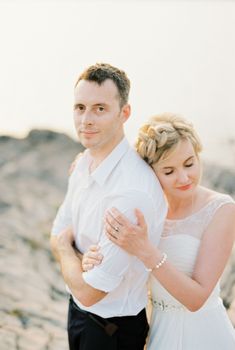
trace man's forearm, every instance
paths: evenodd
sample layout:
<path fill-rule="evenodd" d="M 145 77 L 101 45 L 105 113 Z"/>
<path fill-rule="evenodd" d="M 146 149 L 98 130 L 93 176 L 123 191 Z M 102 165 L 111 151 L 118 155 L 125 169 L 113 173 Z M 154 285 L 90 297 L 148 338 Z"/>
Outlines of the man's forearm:
<path fill-rule="evenodd" d="M 106 294 L 105 292 L 95 289 L 87 284 L 84 280 L 82 276 L 83 270 L 82 271 L 81 260 L 77 256 L 75 250 L 71 247 L 70 247 L 60 255 L 60 262 L 61 270 L 65 283 L 67 284 L 73 295 L 76 298 L 85 306 L 90 306 L 94 304 L 103 298 Z"/>
<path fill-rule="evenodd" d="M 60 258 L 58 253 L 57 250 L 57 237 L 53 235 L 51 235 L 50 240 L 50 245 L 51 251 L 56 261 L 57 261 L 58 263 Z"/>
<path fill-rule="evenodd" d="M 81 260 L 80 260 L 72 246 L 68 246 L 67 249 L 62 252 L 60 252 L 59 257 L 59 261 L 63 278 L 65 282 L 68 286 L 74 296 L 78 298 L 80 301 L 80 293 L 81 295 L 85 285 L 85 283 L 82 277 L 82 273 Z"/>
<path fill-rule="evenodd" d="M 57 260 L 60 264 L 62 275 L 65 282 L 74 296 L 76 298 L 85 306 L 90 306 L 96 303 L 103 298 L 107 294 L 104 292 L 96 289 L 87 284 L 84 280 L 82 274 L 83 272 L 81 264 L 82 258 L 82 254 L 75 248 L 73 248 L 73 239 L 72 230 L 68 228 L 56 236 L 51 236 L 51 246 L 53 253 Z"/>
<path fill-rule="evenodd" d="M 83 286 L 85 282 L 82 278 L 82 272 L 81 264 L 82 254 L 78 250 L 68 243 L 62 246 L 58 246 L 58 236 L 51 236 L 50 243 L 52 252 L 55 258 L 59 262 L 61 269 L 62 275 L 65 282 L 68 286 L 72 293 L 75 295 L 77 294 L 76 289 L 81 291 Z"/>
<path fill-rule="evenodd" d="M 50 239 L 50 245 L 52 253 L 57 262 L 59 262 L 60 257 L 59 256 L 58 252 L 57 251 L 57 237 L 52 235 Z M 82 261 L 83 255 L 73 244 L 74 251 L 76 255 L 79 259 L 81 261 Z"/>

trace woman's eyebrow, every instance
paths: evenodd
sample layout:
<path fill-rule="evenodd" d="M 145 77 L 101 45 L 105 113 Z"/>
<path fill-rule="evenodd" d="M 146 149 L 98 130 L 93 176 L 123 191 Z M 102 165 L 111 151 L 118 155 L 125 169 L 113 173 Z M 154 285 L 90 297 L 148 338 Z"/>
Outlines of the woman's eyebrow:
<path fill-rule="evenodd" d="M 184 163 L 193 158 L 194 158 L 194 155 L 191 156 L 184 161 Z"/>

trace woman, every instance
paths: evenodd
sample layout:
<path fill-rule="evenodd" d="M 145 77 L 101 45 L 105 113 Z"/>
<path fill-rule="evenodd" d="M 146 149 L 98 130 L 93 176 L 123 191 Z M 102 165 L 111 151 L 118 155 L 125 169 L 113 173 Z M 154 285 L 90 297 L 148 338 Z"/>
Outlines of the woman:
<path fill-rule="evenodd" d="M 105 226 L 107 235 L 111 241 L 140 259 L 151 272 L 150 282 L 152 298 L 152 314 L 150 324 L 150 331 L 147 350 L 230 350 L 235 349 L 235 332 L 228 318 L 220 297 L 219 281 L 232 249 L 235 236 L 235 203 L 231 197 L 211 190 L 200 185 L 201 171 L 201 163 L 199 157 L 201 145 L 197 135 L 191 124 L 182 118 L 169 114 L 162 114 L 154 117 L 145 125 L 140 130 L 136 146 L 137 150 L 142 158 L 152 167 L 162 186 L 168 203 L 168 213 L 161 239 L 158 247 L 153 247 L 148 239 L 147 229 L 144 218 L 140 211 L 136 210 L 137 225 L 133 225 L 119 212 L 114 208 L 107 213 L 105 220 Z M 83 256 L 83 269 L 87 270 L 100 263 L 98 247 L 91 247 L 90 251 Z"/>

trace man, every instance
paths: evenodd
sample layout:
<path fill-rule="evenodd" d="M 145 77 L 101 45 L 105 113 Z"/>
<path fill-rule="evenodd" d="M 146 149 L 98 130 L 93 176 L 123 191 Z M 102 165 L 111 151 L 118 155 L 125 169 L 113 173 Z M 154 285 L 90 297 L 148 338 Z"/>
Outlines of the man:
<path fill-rule="evenodd" d="M 156 177 L 151 169 L 129 145 L 124 136 L 124 124 L 129 117 L 131 111 L 128 99 L 130 84 L 129 80 L 124 72 L 108 64 L 97 64 L 85 70 L 78 79 L 75 88 L 74 121 L 79 140 L 86 148 L 84 154 L 80 157 L 70 178 L 67 194 L 54 222 L 51 239 L 52 249 L 60 264 L 63 278 L 71 295 L 70 300 L 68 319 L 68 333 L 70 349 L 75 350 L 143 350 L 148 329 L 145 311 L 147 299 L 147 289 L 146 284 L 148 273 L 143 264 L 134 257 L 128 254 L 108 240 L 104 232 L 103 219 L 106 210 L 112 207 L 116 207 L 135 223 L 134 209 L 139 208 L 143 213 L 147 221 L 150 236 L 154 244 L 158 244 L 166 213 L 166 207 L 162 190 Z M 104 258 L 101 265 L 88 272 L 82 272 L 81 261 L 73 247 L 73 243 L 82 254 L 93 244 L 99 244 Z M 121 231 L 121 225 L 114 230 Z"/>

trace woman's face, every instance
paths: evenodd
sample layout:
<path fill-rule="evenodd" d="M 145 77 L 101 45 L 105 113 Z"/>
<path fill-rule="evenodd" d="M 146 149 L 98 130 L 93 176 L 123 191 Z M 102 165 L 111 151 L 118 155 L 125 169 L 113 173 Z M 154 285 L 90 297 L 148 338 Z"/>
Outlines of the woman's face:
<path fill-rule="evenodd" d="M 177 146 L 171 155 L 164 160 L 157 163 L 152 166 L 160 182 L 166 196 L 178 198 L 186 198 L 194 192 L 200 180 L 201 172 L 201 167 L 200 162 L 196 154 L 192 144 L 189 140 L 182 140 Z"/>

